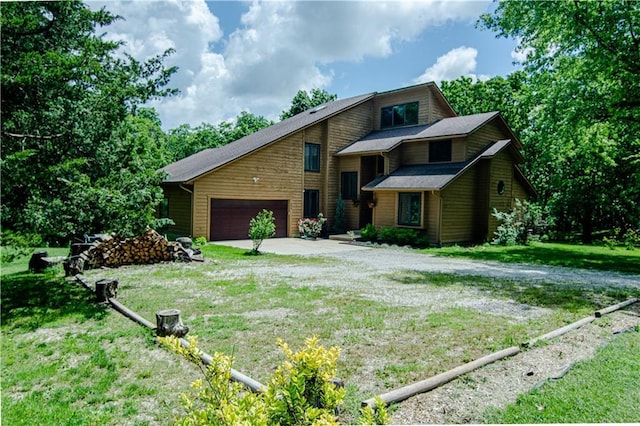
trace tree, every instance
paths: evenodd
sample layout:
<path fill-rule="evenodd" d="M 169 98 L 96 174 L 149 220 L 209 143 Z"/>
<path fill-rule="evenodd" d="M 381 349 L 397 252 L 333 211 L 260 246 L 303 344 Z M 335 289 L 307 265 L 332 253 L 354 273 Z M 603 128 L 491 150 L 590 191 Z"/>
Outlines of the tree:
<path fill-rule="evenodd" d="M 263 210 L 250 220 L 249 236 L 253 243 L 252 254 L 259 254 L 259 248 L 263 241 L 274 236 L 276 232 L 275 218 L 273 216 L 273 212 L 268 210 L 263 209 Z"/>
<path fill-rule="evenodd" d="M 515 134 L 519 136 L 528 125 L 528 109 L 526 103 L 529 88 L 525 73 L 521 71 L 517 71 L 505 78 L 498 76 L 485 81 L 474 81 L 469 77 L 463 76 L 451 81 L 442 81 L 441 90 L 456 112 L 461 115 L 468 115 L 496 111 L 500 111 L 503 117 Z"/>
<path fill-rule="evenodd" d="M 629 229 L 640 227 L 640 116 L 640 87 L 637 80 L 640 70 L 640 3 L 626 0 L 605 0 L 594 2 L 567 1 L 554 3 L 553 7 L 542 1 L 508 1 L 500 3 L 493 14 L 482 15 L 481 22 L 488 28 L 497 31 L 499 35 L 519 39 L 519 50 L 528 54 L 524 64 L 530 86 L 527 103 L 532 106 L 523 138 L 529 156 L 535 159 L 531 165 L 541 192 L 542 200 L 557 218 L 557 224 L 566 231 L 581 229 L 583 242 L 591 242 L 594 229 L 619 227 Z"/>
<path fill-rule="evenodd" d="M 53 2 L 23 2 L 3 3 L 0 21 L 2 28 L 2 68 L 0 74 L 2 89 L 1 157 L 2 187 L 2 227 L 26 232 L 37 232 L 51 239 L 63 240 L 85 232 L 116 231 L 124 226 L 131 233 L 144 225 L 159 199 L 158 192 L 149 186 L 159 181 L 152 158 L 162 159 L 163 136 L 157 118 L 149 111 L 139 110 L 138 106 L 150 100 L 170 95 L 176 91 L 165 88 L 176 68 L 166 68 L 161 64 L 170 51 L 141 63 L 128 55 L 117 56 L 116 51 L 123 43 L 106 41 L 94 31 L 120 18 L 103 9 L 94 12 L 78 0 Z"/>
<path fill-rule="evenodd" d="M 192 129 L 188 124 L 184 124 L 168 132 L 168 140 L 169 162 L 176 161 L 189 156 L 205 149 L 218 147 L 222 146 L 267 127 L 271 126 L 274 123 L 262 116 L 258 116 L 244 111 L 232 122 L 223 122 L 216 126 L 211 124 L 204 123 Z"/>
<path fill-rule="evenodd" d="M 290 108 L 282 112 L 280 119 L 284 120 L 312 108 L 337 99 L 337 95 L 328 93 L 328 92 L 322 89 L 315 88 L 309 93 L 303 90 L 299 90 L 294 97 Z"/>

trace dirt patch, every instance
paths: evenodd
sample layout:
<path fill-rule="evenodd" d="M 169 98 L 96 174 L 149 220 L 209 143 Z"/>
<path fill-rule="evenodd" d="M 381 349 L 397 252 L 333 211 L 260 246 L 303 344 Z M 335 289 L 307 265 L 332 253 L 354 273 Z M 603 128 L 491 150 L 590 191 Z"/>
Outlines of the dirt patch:
<path fill-rule="evenodd" d="M 548 344 L 534 347 L 524 351 L 513 357 L 488 365 L 429 392 L 415 396 L 400 403 L 393 415 L 393 424 L 448 424 L 481 423 L 483 412 L 490 407 L 503 407 L 516 401 L 518 395 L 527 392 L 549 380 L 558 380 L 577 362 L 592 358 L 599 347 L 608 343 L 618 333 L 640 325 L 640 317 L 637 312 L 640 308 L 637 302 L 629 310 L 614 312 L 581 328 L 570 332 L 553 340 Z"/>

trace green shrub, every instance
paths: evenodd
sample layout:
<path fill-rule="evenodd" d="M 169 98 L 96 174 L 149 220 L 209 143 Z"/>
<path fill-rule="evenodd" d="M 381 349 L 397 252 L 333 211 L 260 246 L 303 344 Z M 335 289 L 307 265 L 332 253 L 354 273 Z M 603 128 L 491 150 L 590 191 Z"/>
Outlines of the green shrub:
<path fill-rule="evenodd" d="M 363 241 L 370 241 L 374 242 L 377 241 L 378 237 L 378 231 L 376 227 L 372 224 L 370 223 L 360 230 L 361 237 Z"/>
<path fill-rule="evenodd" d="M 415 245 L 418 238 L 418 233 L 416 230 L 408 228 L 382 227 L 379 233 L 379 238 L 382 242 L 390 244 L 403 245 Z"/>
<path fill-rule="evenodd" d="M 273 216 L 273 212 L 268 210 L 263 209 L 263 210 L 250 220 L 250 225 L 249 236 L 253 243 L 253 248 L 252 253 L 257 254 L 259 253 L 259 248 L 264 239 L 268 239 L 275 235 L 276 230 L 275 219 Z"/>
<path fill-rule="evenodd" d="M 342 197 L 338 197 L 336 201 L 335 217 L 334 221 L 333 230 L 336 233 L 344 233 L 346 229 L 345 226 L 345 221 L 344 202 Z"/>
<path fill-rule="evenodd" d="M 491 243 L 493 244 L 506 246 L 519 244 L 526 245 L 533 234 L 539 234 L 544 232 L 546 228 L 546 224 L 542 217 L 542 209 L 538 206 L 522 200 L 516 199 L 512 210 L 508 212 L 499 212 L 494 207 L 492 215 L 501 222 L 494 233 L 495 237 Z"/>
<path fill-rule="evenodd" d="M 193 240 L 193 245 L 197 247 L 202 247 L 200 246 L 206 245 L 207 241 L 206 237 L 202 236 L 198 237 Z"/>
<path fill-rule="evenodd" d="M 384 402 L 378 395 L 375 399 L 375 407 L 373 408 L 367 405 L 361 411 L 361 421 L 360 419 L 362 425 L 382 425 L 389 424 L 391 420 L 390 416 L 386 408 L 386 404 Z"/>
<path fill-rule="evenodd" d="M 314 425 L 338 425 L 336 412 L 343 402 L 346 391 L 332 382 L 336 375 L 338 358 L 340 351 L 338 347 L 327 349 L 319 344 L 319 338 L 313 337 L 305 340 L 303 349 L 294 353 L 285 342 L 278 340 L 278 344 L 285 354 L 286 361 L 276 369 L 264 392 L 256 393 L 247 392 L 239 383 L 231 382 L 232 357 L 218 353 L 213 355 L 211 363 L 207 366 L 201 359 L 203 353 L 197 346 L 197 337 L 188 336 L 189 346 L 185 348 L 175 336 L 157 338 L 160 342 L 199 367 L 204 374 L 204 380 L 198 380 L 192 384 L 192 393 L 182 395 L 182 404 L 188 414 L 175 423 L 187 425 Z M 361 410 L 363 424 L 385 424 L 390 420 L 383 401 L 377 401 L 375 413 L 371 408 Z"/>

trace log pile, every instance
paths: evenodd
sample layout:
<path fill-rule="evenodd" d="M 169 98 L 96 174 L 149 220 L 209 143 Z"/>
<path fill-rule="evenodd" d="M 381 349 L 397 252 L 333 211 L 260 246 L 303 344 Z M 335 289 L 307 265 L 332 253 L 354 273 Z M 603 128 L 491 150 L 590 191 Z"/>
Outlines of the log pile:
<path fill-rule="evenodd" d="M 116 267 L 135 264 L 148 264 L 169 261 L 181 261 L 202 260 L 199 252 L 191 249 L 186 249 L 178 242 L 170 242 L 154 230 L 147 230 L 143 235 L 133 238 L 123 239 L 109 235 L 101 235 L 99 239 L 91 243 L 72 244 L 71 255 L 65 267 L 68 275 L 74 275 L 86 269 L 105 267 Z"/>

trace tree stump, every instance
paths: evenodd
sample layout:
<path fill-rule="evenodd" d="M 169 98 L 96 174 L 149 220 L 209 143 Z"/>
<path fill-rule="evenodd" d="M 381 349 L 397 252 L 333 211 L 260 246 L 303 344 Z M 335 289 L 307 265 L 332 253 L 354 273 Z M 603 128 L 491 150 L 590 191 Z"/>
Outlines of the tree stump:
<path fill-rule="evenodd" d="M 65 276 L 74 276 L 80 274 L 84 272 L 84 265 L 85 257 L 81 255 L 77 255 L 75 256 L 70 256 L 63 264 L 65 272 Z"/>
<path fill-rule="evenodd" d="M 49 256 L 47 251 L 37 251 L 33 253 L 31 258 L 29 262 L 28 268 L 29 272 L 38 273 L 42 273 L 50 265 L 43 259 Z"/>
<path fill-rule="evenodd" d="M 180 317 L 180 311 L 176 309 L 165 310 L 156 312 L 156 325 L 157 323 L 156 331 L 157 335 L 161 337 L 172 335 L 180 338 L 184 336 L 188 333 L 189 329 L 187 326 L 184 326 Z"/>
<path fill-rule="evenodd" d="M 96 297 L 98 302 L 107 302 L 109 298 L 115 298 L 117 295 L 118 280 L 114 279 L 103 279 L 96 282 Z"/>

